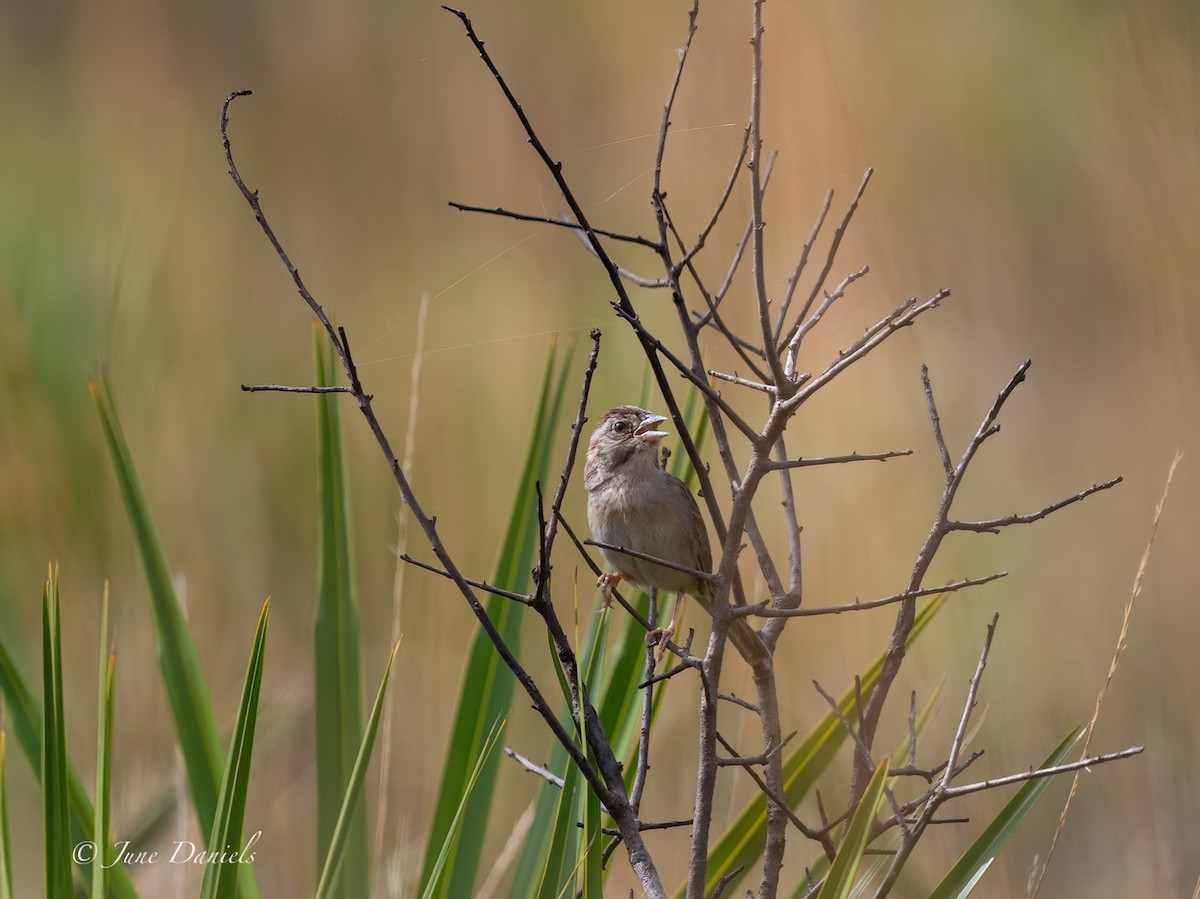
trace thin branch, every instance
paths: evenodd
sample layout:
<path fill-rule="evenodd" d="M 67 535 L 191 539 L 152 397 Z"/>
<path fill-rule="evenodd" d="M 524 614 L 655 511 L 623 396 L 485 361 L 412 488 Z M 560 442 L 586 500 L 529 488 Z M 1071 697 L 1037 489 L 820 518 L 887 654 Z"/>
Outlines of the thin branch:
<path fill-rule="evenodd" d="M 740 864 L 724 874 L 718 881 L 709 899 L 720 899 L 730 882 L 740 875 L 745 868 L 745 864 Z M 1200 885 L 1198 885 L 1198 891 L 1200 891 Z"/>
<path fill-rule="evenodd" d="M 636 816 L 639 812 L 649 768 L 650 730 L 654 705 L 654 695 L 653 684 L 649 681 L 654 677 L 657 658 L 656 647 L 648 644 L 645 648 L 645 662 L 646 682 L 642 698 L 642 709 L 639 728 L 639 745 L 634 779 L 630 792 L 630 803 Z M 650 593 L 650 620 L 657 620 L 657 590 Z"/>
<path fill-rule="evenodd" d="M 538 765 L 509 747 L 504 745 L 503 749 L 504 753 L 515 761 L 528 772 L 541 777 L 553 785 L 561 789 L 564 785 L 564 779 L 555 774 L 546 768 Z"/>
<path fill-rule="evenodd" d="M 1059 510 L 1082 500 L 1093 494 L 1113 487 L 1122 482 L 1123 478 L 1119 476 L 1102 483 L 1096 484 L 1066 499 L 1053 503 L 1037 512 L 1023 515 L 1017 514 L 994 519 L 975 521 L 963 521 L 951 520 L 946 523 L 950 530 L 955 530 L 977 532 L 998 533 L 1002 528 L 1018 524 L 1028 524 L 1038 521 Z"/>
<path fill-rule="evenodd" d="M 741 377 L 735 374 L 729 374 L 710 369 L 707 372 L 709 376 L 731 383 L 775 396 L 775 388 L 769 385 Z"/>
<path fill-rule="evenodd" d="M 625 547 L 593 540 L 584 540 L 584 544 L 607 550 L 616 552 L 689 574 L 706 583 L 712 583 L 716 582 L 716 576 L 708 572 Z"/>
<path fill-rule="evenodd" d="M 794 731 L 779 743 L 770 748 L 765 752 L 755 756 L 733 755 L 726 757 L 718 757 L 717 764 L 721 767 L 742 767 L 761 766 L 767 764 L 771 758 L 776 755 L 797 735 L 798 731 Z M 723 744 L 729 752 L 728 744 L 721 740 Z"/>
<path fill-rule="evenodd" d="M 587 420 L 586 411 L 592 380 L 597 366 L 600 347 L 601 333 L 599 329 L 592 329 L 589 335 L 592 342 L 592 346 L 585 371 L 577 412 L 572 427 L 567 454 L 559 480 L 559 486 L 552 501 L 550 516 L 543 531 L 542 543 L 544 556 L 549 559 L 556 538 L 558 525 L 561 519 L 561 507 L 565 498 L 571 474 L 574 468 L 583 428 Z"/>
<path fill-rule="evenodd" d="M 784 325 L 800 277 L 806 265 L 812 247 L 822 227 L 830 208 L 834 194 L 834 190 L 829 190 L 826 195 L 821 209 L 786 286 L 785 293 L 777 314 L 774 332 L 774 337 L 776 344 L 780 342 Z"/>
<path fill-rule="evenodd" d="M 797 321 L 787 339 L 782 341 L 782 345 L 791 344 L 795 330 L 799 329 L 807 316 L 816 298 L 821 292 L 834 263 L 842 240 L 873 174 L 874 168 L 868 168 L 865 172 L 855 195 L 840 224 L 834 233 L 830 248 L 827 254 L 825 263 L 813 286 L 812 290 L 798 316 Z"/>
<path fill-rule="evenodd" d="M 786 817 L 806 838 L 819 842 L 830 859 L 834 857 L 836 848 L 832 839 L 826 830 L 816 830 L 805 824 L 790 807 L 784 796 L 772 790 L 750 764 L 740 765 L 751 778 L 770 805 L 775 805 Z M 736 757 L 738 752 L 725 738 L 718 733 L 716 738 L 727 752 Z"/>
<path fill-rule="evenodd" d="M 353 394 L 352 388 L 344 385 L 332 386 L 294 386 L 274 384 L 254 385 L 240 384 L 242 391 L 250 393 L 263 392 L 273 392 L 315 394 L 333 394 L 338 393 Z"/>
<path fill-rule="evenodd" d="M 1028 771 L 946 789 L 942 794 L 948 799 L 959 797 L 973 793 L 1037 779 L 1085 769 L 1101 764 L 1133 757 L 1144 752 L 1145 746 L 1133 746 L 1120 751 L 1090 757 L 1061 765 L 1032 769 Z"/>
<path fill-rule="evenodd" d="M 844 296 L 849 286 L 869 273 L 869 266 L 864 266 L 858 270 L 847 275 L 833 291 L 826 293 L 822 302 L 809 318 L 795 329 L 786 349 L 785 372 L 790 380 L 794 379 L 800 349 L 803 339 L 818 324 L 833 305 Z"/>
<path fill-rule="evenodd" d="M 685 255 L 675 263 L 672 274 L 673 279 L 677 279 L 685 267 L 689 266 L 694 258 L 704 247 L 708 238 L 715 227 L 730 198 L 746 157 L 750 131 L 748 126 L 744 132 L 737 159 L 728 179 L 722 195 L 708 222 L 699 235 L 696 242 L 690 250 L 685 251 Z"/>
<path fill-rule="evenodd" d="M 857 601 L 834 605 L 798 608 L 780 608 L 771 606 L 764 602 L 733 609 L 734 616 L 749 616 L 767 618 L 798 618 L 834 615 L 865 610 L 911 600 L 924 596 L 954 592 L 967 588 L 981 585 L 1008 576 L 1006 570 L 978 578 L 966 578 L 939 586 L 920 588 L 882 598 L 864 601 Z"/>
<path fill-rule="evenodd" d="M 991 647 L 999 616 L 996 612 L 988 626 L 983 648 L 975 671 L 969 683 L 967 696 L 959 723 L 950 747 L 942 783 L 943 792 L 949 788 L 962 749 L 971 715 L 976 703 L 976 697 Z"/>
<path fill-rule="evenodd" d="M 824 465 L 850 463 L 864 461 L 886 461 L 890 459 L 913 455 L 913 451 L 909 449 L 897 451 L 888 451 L 876 453 L 862 453 L 854 452 L 838 456 L 812 457 L 783 460 L 772 460 L 766 463 L 769 470 L 776 471 Z"/>
<path fill-rule="evenodd" d="M 954 468 L 942 431 L 940 417 L 933 393 L 927 365 L 921 364 L 921 377 L 926 398 L 928 410 L 934 433 L 936 444 L 946 477 L 953 478 Z"/>
<path fill-rule="evenodd" d="M 899 330 L 910 325 L 922 314 L 938 307 L 943 300 L 951 295 L 949 289 L 942 289 L 925 301 L 918 304 L 914 297 L 906 301 L 878 322 L 867 329 L 861 337 L 845 350 L 841 351 L 822 373 L 809 381 L 783 405 L 782 413 L 789 415 L 844 370 L 869 353 Z"/>
<path fill-rule="evenodd" d="M 506 590 L 483 581 L 462 577 L 463 581 L 474 589 L 478 589 L 490 594 L 515 601 L 524 605 L 529 605 L 533 602 L 530 596 Z M 456 580 L 455 575 L 441 568 L 419 560 L 405 553 L 401 553 L 397 557 L 401 561 L 451 580 Z"/>
<path fill-rule="evenodd" d="M 659 229 L 659 245 L 665 248 L 666 244 L 665 222 L 661 210 L 661 200 L 664 195 L 661 188 L 663 163 L 667 139 L 671 123 L 670 119 L 692 42 L 697 30 L 697 20 L 699 12 L 699 0 L 694 0 L 688 15 L 688 30 L 683 46 L 678 52 L 678 62 L 664 107 L 656 148 L 651 201 L 655 208 Z"/>
<path fill-rule="evenodd" d="M 705 379 L 680 359 L 660 340 L 649 332 L 637 317 L 627 318 L 618 306 L 617 313 L 633 327 L 645 346 L 666 358 L 687 380 L 697 387 L 702 394 L 718 406 L 723 415 L 749 439 L 753 441 L 758 438 L 758 434 L 723 398 Z M 696 457 L 688 453 L 703 483 L 704 477 L 701 472 L 704 463 L 696 464 Z M 681 426 L 680 435 L 682 440 L 686 431 Z M 676 419 L 673 409 L 672 419 L 678 423 L 682 418 Z"/>
<path fill-rule="evenodd" d="M 489 208 L 450 201 L 448 205 L 459 211 L 487 214 L 511 219 L 561 227 L 577 232 L 584 231 L 581 225 L 568 219 L 520 213 L 500 207 Z M 631 235 L 599 228 L 592 228 L 594 234 L 618 241 L 631 243 L 657 251 L 660 247 L 654 240 L 638 235 Z"/>
<path fill-rule="evenodd" d="M 730 702 L 752 712 L 758 714 L 759 710 L 758 706 L 733 694 L 719 693 L 718 699 Z"/>

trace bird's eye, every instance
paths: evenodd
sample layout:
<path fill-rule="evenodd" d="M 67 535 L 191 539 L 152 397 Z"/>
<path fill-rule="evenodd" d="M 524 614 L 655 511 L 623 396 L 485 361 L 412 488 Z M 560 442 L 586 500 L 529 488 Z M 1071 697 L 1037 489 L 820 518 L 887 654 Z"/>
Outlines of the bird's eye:
<path fill-rule="evenodd" d="M 618 420 L 614 422 L 613 427 L 614 432 L 621 434 L 628 432 L 630 428 L 630 422 L 623 420 Z"/>

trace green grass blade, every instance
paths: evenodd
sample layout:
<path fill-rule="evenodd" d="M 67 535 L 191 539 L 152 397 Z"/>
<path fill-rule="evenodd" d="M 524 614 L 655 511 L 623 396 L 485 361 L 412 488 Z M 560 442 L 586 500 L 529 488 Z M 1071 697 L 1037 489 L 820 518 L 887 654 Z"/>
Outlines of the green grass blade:
<path fill-rule="evenodd" d="M 66 897 L 72 895 L 71 854 L 72 847 L 67 789 L 65 731 L 61 654 L 59 585 L 57 567 L 51 566 L 48 580 L 43 584 L 43 719 L 42 766 L 45 881 L 47 897 Z"/>
<path fill-rule="evenodd" d="M 467 655 L 436 805 L 427 838 L 420 884 L 422 894 L 431 883 L 437 859 L 445 844 L 462 798 L 494 722 L 507 717 L 516 683 L 484 632 L 477 627 Z M 571 354 L 568 349 L 561 364 L 557 364 L 558 353 L 552 345 L 546 364 L 534 423 L 516 495 L 491 582 L 517 592 L 527 592 L 539 537 L 536 512 L 536 482 L 545 480 L 558 431 Z M 479 774 L 464 810 L 458 836 L 449 846 L 449 863 L 443 867 L 431 896 L 440 899 L 472 895 L 483 847 L 498 770 L 499 756 L 490 756 Z M 492 596 L 485 601 L 485 608 L 499 633 L 518 655 L 523 606 L 506 599 Z"/>
<path fill-rule="evenodd" d="M 1026 782 L 972 845 L 964 853 L 943 880 L 930 895 L 930 899 L 962 899 L 971 893 L 977 883 L 1042 796 L 1053 778 L 1041 777 Z M 1044 761 L 1040 767 L 1044 768 L 1064 764 L 1075 750 L 1084 733 L 1081 727 L 1071 731 Z"/>
<path fill-rule="evenodd" d="M 598 798 L 593 791 L 580 782 L 579 817 L 583 824 L 578 843 L 582 873 L 580 886 L 583 899 L 603 899 L 602 833 L 601 806 Z M 579 694 L 583 695 L 586 686 L 601 683 L 608 629 L 606 617 L 589 616 L 593 633 L 583 660 L 583 664 L 577 671 L 583 670 L 582 683 L 578 685 Z M 589 760 L 595 761 L 581 732 L 579 740 Z M 578 596 L 576 596 L 576 617 L 578 622 Z"/>
<path fill-rule="evenodd" d="M 399 646 L 398 642 L 391 650 L 354 764 L 344 795 L 342 805 L 323 865 L 316 895 L 318 899 L 330 899 L 336 894 L 339 880 L 339 870 L 346 862 L 345 850 L 361 793 L 372 753 L 392 668 Z"/>
<path fill-rule="evenodd" d="M 7 739 L 6 726 L 3 720 L 3 704 L 0 702 L 0 899 L 13 899 L 13 879 L 11 842 L 8 822 L 6 769 L 7 763 Z"/>
<path fill-rule="evenodd" d="M 766 799 L 757 793 L 716 843 L 711 851 L 705 893 L 710 892 L 722 877 L 739 866 L 743 866 L 743 873 L 735 876 L 726 887 L 731 891 L 762 854 L 765 842 L 766 822 Z M 846 739 L 845 731 L 837 715 L 830 711 L 786 759 L 783 766 L 785 793 L 789 806 L 793 808 L 800 802 L 827 768 Z M 910 646 L 945 602 L 940 595 L 926 605 L 917 615 L 908 640 Z M 862 695 L 866 695 L 876 682 L 882 669 L 883 659 L 882 654 L 860 678 Z M 855 689 L 851 686 L 838 701 L 843 714 L 850 714 L 855 704 Z M 680 899 L 685 895 L 685 887 L 680 887 L 675 896 Z"/>
<path fill-rule="evenodd" d="M 578 778 L 578 769 L 569 763 L 566 751 L 555 741 L 546 764 L 547 769 L 554 772 L 563 772 L 563 788 L 543 780 L 536 800 L 533 820 L 516 864 L 508 899 L 528 899 L 531 884 L 539 885 L 534 895 L 539 897 L 547 869 L 553 864 L 558 872 L 562 871 L 565 846 L 560 845 L 567 827 L 573 823 L 570 816 L 574 807 L 572 802 L 563 803 L 564 794 L 573 796 Z M 564 726 L 569 727 L 568 719 L 564 719 Z"/>
<path fill-rule="evenodd" d="M 422 894 L 422 899 L 430 899 L 436 889 L 450 857 L 451 851 L 463 821 L 463 817 L 471 795 L 489 758 L 493 755 L 506 722 L 502 720 L 497 722 L 489 733 L 482 752 L 471 772 L 466 785 L 466 789 L 458 805 L 450 830 L 435 860 L 433 874 Z"/>
<path fill-rule="evenodd" d="M 114 696 L 115 654 L 109 650 L 109 588 L 106 580 L 103 588 L 100 631 L 97 728 L 97 764 L 94 818 L 92 832 L 95 845 L 95 861 L 92 865 L 92 896 L 101 899 L 106 895 L 107 872 L 111 854 L 110 845 L 111 758 Z"/>
<path fill-rule="evenodd" d="M 221 751 L 210 698 L 199 660 L 197 648 L 187 628 L 173 585 L 171 573 L 148 508 L 119 419 L 111 384 L 105 371 L 99 381 L 90 384 L 124 504 L 147 581 L 155 622 L 158 656 L 194 803 L 202 832 L 210 832 L 214 813 L 221 766 Z"/>
<path fill-rule="evenodd" d="M 317 607 L 314 631 L 315 713 L 317 796 L 317 860 L 325 857 L 337 824 L 363 730 L 362 638 L 355 591 L 349 492 L 340 429 L 337 395 L 327 394 L 317 396 L 319 526 Z M 368 896 L 369 878 L 366 808 L 359 806 L 350 823 L 345 850 L 346 864 L 342 867 L 340 895 L 347 897 Z M 323 331 L 314 325 L 313 334 L 317 385 L 330 386 L 335 382 L 333 350 Z"/>
<path fill-rule="evenodd" d="M 538 871 L 535 899 L 555 899 L 571 889 L 576 874 L 585 869 L 586 853 L 600 827 L 598 805 L 591 811 L 588 807 L 591 791 L 584 785 L 577 767 L 568 762 L 564 751 L 556 744 L 551 764 L 551 769 L 565 771 L 561 789 L 547 783 L 543 786 L 543 798 L 549 794 L 556 802 L 553 814 L 535 818 L 509 894 L 512 899 L 525 899 L 530 894 L 531 872 Z M 591 616 L 587 646 L 581 656 L 584 684 L 597 683 L 604 658 L 608 630 L 606 616 Z M 564 679 L 562 685 L 567 706 L 561 717 L 568 730 L 579 734 L 569 712 L 569 693 Z M 576 619 L 576 645 L 580 644 Z M 595 882 L 595 875 L 590 873 L 584 875 Z M 560 681 L 565 677 L 559 668 Z M 540 864 L 532 864 L 535 858 Z"/>
<path fill-rule="evenodd" d="M 6 713 L 12 732 L 40 787 L 42 780 L 41 756 L 42 752 L 42 711 L 4 644 L 0 641 L 0 691 L 7 700 Z M 73 824 L 73 843 L 92 840 L 94 809 L 77 770 L 67 758 L 67 792 Z M 124 864 L 117 864 L 107 872 L 109 894 L 120 899 L 137 899 Z"/>
<path fill-rule="evenodd" d="M 848 899 L 853 888 L 858 867 L 869 841 L 871 829 L 876 821 L 877 812 L 884 798 L 884 790 L 887 780 L 887 772 L 890 766 L 890 758 L 885 758 L 880 763 L 867 787 L 859 804 L 851 818 L 845 838 L 838 850 L 831 866 L 830 872 L 818 894 L 817 899 Z"/>
<path fill-rule="evenodd" d="M 235 899 L 239 869 L 243 867 L 241 853 L 243 848 L 241 839 L 261 687 L 270 604 L 265 602 L 260 614 L 233 734 L 226 762 L 212 830 L 207 844 L 210 852 L 220 853 L 218 859 L 206 863 L 201 892 L 202 899 Z"/>
<path fill-rule="evenodd" d="M 211 834 L 223 764 L 222 749 L 211 700 L 195 643 L 188 629 L 173 584 L 170 568 L 160 542 L 119 419 L 114 393 L 106 371 L 99 380 L 89 383 L 147 584 L 154 620 L 159 664 L 201 833 Z M 251 865 L 241 865 L 241 891 L 245 899 L 257 899 L 258 893 Z"/>
<path fill-rule="evenodd" d="M 552 815 L 542 818 L 540 806 L 525 847 L 536 857 L 538 849 L 545 853 L 536 880 L 525 872 L 526 865 L 519 864 L 509 893 L 510 899 L 526 899 L 530 894 L 529 885 L 536 882 L 538 887 L 532 894 L 535 899 L 555 899 L 565 886 L 569 884 L 567 859 L 574 855 L 573 846 L 576 839 L 575 817 L 580 779 L 579 768 L 566 762 L 565 750 L 562 754 L 565 771 L 561 789 L 547 782 L 543 788 L 543 797 L 548 795 L 556 800 Z M 549 827 L 538 826 L 549 821 Z"/>

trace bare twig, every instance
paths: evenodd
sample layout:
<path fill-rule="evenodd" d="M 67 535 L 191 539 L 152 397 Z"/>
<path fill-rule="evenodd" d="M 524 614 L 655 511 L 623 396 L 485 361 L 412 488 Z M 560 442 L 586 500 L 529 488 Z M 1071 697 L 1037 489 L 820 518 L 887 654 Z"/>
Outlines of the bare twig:
<path fill-rule="evenodd" d="M 1018 524 L 1028 524 L 1041 520 L 1054 512 L 1080 501 L 1097 492 L 1111 488 L 1122 482 L 1123 477 L 1116 477 L 1102 483 L 1096 484 L 1072 496 L 1052 504 L 1036 512 L 1027 514 L 1015 514 L 993 519 L 977 521 L 948 521 L 947 526 L 952 530 L 993 533 L 998 533 L 1002 528 Z"/>
<path fill-rule="evenodd" d="M 850 463 L 862 461 L 886 461 L 890 459 L 913 455 L 911 449 L 896 451 L 889 451 L 874 453 L 861 453 L 855 452 L 836 456 L 812 457 L 793 459 L 776 459 L 766 463 L 769 469 L 778 471 L 782 470 L 824 465 Z"/>
<path fill-rule="evenodd" d="M 463 577 L 463 581 L 473 588 L 478 589 L 490 594 L 515 601 L 525 605 L 531 604 L 532 600 L 530 596 L 503 589 L 486 582 Z M 417 559 L 405 553 L 400 553 L 397 558 L 405 563 L 451 580 L 455 580 L 454 575 L 443 569 Z"/>
<path fill-rule="evenodd" d="M 540 777 L 560 789 L 564 786 L 564 779 L 542 766 L 538 765 L 509 747 L 504 745 L 503 750 L 506 755 L 511 758 L 527 771 Z"/>
<path fill-rule="evenodd" d="M 341 393 L 352 394 L 352 389 L 346 385 L 328 386 L 294 386 L 274 384 L 256 385 L 241 384 L 241 390 L 248 393 L 267 392 L 301 393 L 306 394 L 330 394 Z"/>
<path fill-rule="evenodd" d="M 734 609 L 732 614 L 768 618 L 798 618 L 845 613 L 875 608 L 915 599 L 923 596 L 954 592 L 967 588 L 982 585 L 1006 576 L 1008 572 L 999 572 L 980 578 L 964 578 L 954 582 L 934 587 L 921 588 L 877 599 L 832 605 L 801 608 L 781 608 L 768 605 L 764 602 Z"/>
<path fill-rule="evenodd" d="M 809 296 L 797 317 L 797 321 L 787 338 L 781 342 L 781 346 L 792 343 L 795 331 L 799 329 L 807 316 L 816 298 L 821 292 L 830 271 L 835 261 L 841 242 L 873 174 L 873 168 L 868 168 L 864 174 L 859 186 L 839 226 L 835 231 L 824 265 L 814 284 Z M 824 210 L 819 221 L 824 220 Z"/>
<path fill-rule="evenodd" d="M 585 540 L 584 544 L 616 552 L 689 574 L 706 583 L 713 583 L 716 579 L 713 574 L 669 560 L 628 548 L 593 540 Z"/>
<path fill-rule="evenodd" d="M 575 463 L 583 428 L 587 420 L 586 411 L 592 380 L 597 364 L 600 346 L 601 332 L 594 328 L 589 335 L 593 342 L 585 372 L 577 413 L 573 423 L 567 454 L 559 480 L 559 486 L 552 501 L 550 516 L 543 531 L 542 542 L 544 557 L 549 558 L 552 551 L 561 517 L 561 508 Z"/>
<path fill-rule="evenodd" d="M 520 213 L 499 207 L 488 208 L 451 201 L 447 204 L 458 211 L 479 213 L 565 228 L 579 233 L 583 229 L 581 225 L 568 219 Z M 631 235 L 599 228 L 593 228 L 594 234 L 615 240 L 639 245 L 657 251 L 660 246 L 651 239 L 638 235 Z"/>
<path fill-rule="evenodd" d="M 785 289 L 785 293 L 777 314 L 774 332 L 775 343 L 780 344 L 783 329 L 799 279 L 806 265 L 812 247 L 822 227 L 831 205 L 834 194 L 833 190 L 829 190 L 808 239 L 805 243 Z"/>

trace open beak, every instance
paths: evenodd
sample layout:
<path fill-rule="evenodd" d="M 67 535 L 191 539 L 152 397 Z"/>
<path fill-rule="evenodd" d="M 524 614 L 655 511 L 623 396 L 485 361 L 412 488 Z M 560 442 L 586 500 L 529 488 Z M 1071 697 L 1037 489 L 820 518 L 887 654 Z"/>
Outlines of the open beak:
<path fill-rule="evenodd" d="M 644 442 L 650 445 L 655 445 L 669 434 L 665 431 L 655 430 L 655 426 L 668 420 L 665 416 L 651 414 L 645 418 L 635 431 L 635 435 Z"/>

